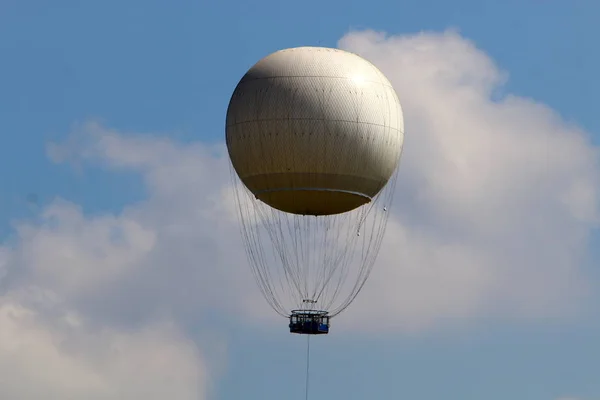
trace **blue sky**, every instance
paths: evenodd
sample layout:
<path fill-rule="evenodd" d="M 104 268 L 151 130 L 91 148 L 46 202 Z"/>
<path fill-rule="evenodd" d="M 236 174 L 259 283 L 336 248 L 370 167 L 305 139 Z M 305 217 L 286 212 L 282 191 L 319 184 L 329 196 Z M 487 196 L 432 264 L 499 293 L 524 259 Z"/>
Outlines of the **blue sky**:
<path fill-rule="evenodd" d="M 63 365 L 66 372 L 80 364 L 96 372 L 106 386 L 127 387 L 131 398 L 147 398 L 95 364 L 96 342 L 95 330 L 120 338 L 154 329 L 153 311 L 171 327 L 147 340 L 151 344 L 184 343 L 182 352 L 164 353 L 177 366 L 198 366 L 200 393 L 211 399 L 303 397 L 305 339 L 287 334 L 286 323 L 257 318 L 229 298 L 239 297 L 229 290 L 246 290 L 258 308 L 268 314 L 253 283 L 227 273 L 231 260 L 225 249 L 202 250 L 212 234 L 187 225 L 197 242 L 167 237 L 180 216 L 163 208 L 176 198 L 162 175 L 167 166 L 194 176 L 197 148 L 223 142 L 225 112 L 232 90 L 246 70 L 260 58 L 280 48 L 304 45 L 336 46 L 348 32 L 372 30 L 406 38 L 423 31 L 434 32 L 427 40 L 437 41 L 448 28 L 458 30 L 457 43 L 468 39 L 509 78 L 498 91 L 547 105 L 563 119 L 558 137 L 567 137 L 571 128 L 586 132 L 591 141 L 584 148 L 566 141 L 563 150 L 576 149 L 596 166 L 600 124 L 595 116 L 596 94 L 600 93 L 597 18 L 600 4 L 592 1 L 369 1 L 291 2 L 107 1 L 103 2 L 3 0 L 0 5 L 0 237 L 8 257 L 5 282 L 0 281 L 0 295 L 13 306 L 36 312 L 34 328 L 11 324 L 0 317 L 0 332 L 19 332 L 50 347 L 51 338 L 72 338 L 83 358 L 59 355 L 46 365 Z M 425 320 L 413 317 L 423 310 L 404 303 L 372 318 L 393 320 L 392 326 L 374 334 L 352 331 L 352 306 L 340 323 L 344 328 L 312 341 L 311 398 L 326 396 L 330 398 L 501 399 L 555 400 L 563 398 L 600 399 L 600 361 L 597 266 L 600 261 L 596 224 L 566 218 L 555 230 L 574 234 L 550 238 L 568 244 L 568 262 L 546 273 L 544 262 L 564 253 L 543 253 L 556 242 L 539 243 L 532 256 L 525 252 L 531 268 L 497 275 L 509 280 L 547 285 L 552 293 L 522 288 L 518 298 L 499 288 L 497 298 L 476 297 L 509 305 L 471 311 L 430 312 Z M 86 253 L 106 222 L 141 237 L 101 262 Z M 390 75 L 407 67 L 396 67 L 387 47 L 363 43 L 360 37 L 346 36 L 345 46 L 363 53 Z M 70 152 L 81 152 L 79 168 L 48 156 L 48 143 L 67 143 L 83 134 L 92 137 Z M 70 268 L 124 268 L 124 275 L 87 275 L 69 270 L 52 251 L 65 253 L 80 261 Z M 575 154 L 562 185 L 576 178 L 597 184 L 598 168 L 578 163 Z M 38 385 L 51 393 L 88 393 L 93 386 L 70 387 L 64 377 L 53 376 Z M 34 344 L 26 354 L 13 351 L 0 368 L 30 363 L 48 353 Z M 423 104 L 409 98 L 407 109 L 408 138 L 418 135 Z M 23 294 L 33 287 L 62 299 L 51 313 Z M 587 291 L 578 304 L 558 313 L 548 312 L 584 291 L 560 285 L 560 280 L 584 281 Z M 70 331 L 51 318 L 60 312 L 77 315 L 87 329 Z M 214 183 L 183 193 L 192 202 L 218 192 L 220 186 Z M 198 292 L 211 292 L 207 297 L 180 295 L 177 283 L 198 281 Z M 43 398 L 14 384 L 3 395 L 30 399 Z M 141 253 L 155 249 L 164 262 L 147 268 Z M 539 121 L 538 111 L 526 104 L 512 115 Z M 7 376 L 36 387 L 26 368 Z M 409 154 L 407 171 L 431 177 Z M 423 234 L 436 225 L 423 218 L 414 231 Z M 521 123 L 515 118 L 513 126 L 526 132 L 544 124 Z M 141 381 L 163 374 L 159 367 L 140 374 Z M 227 237 L 230 227 L 215 220 L 213 229 Z M 504 248 L 489 241 L 480 246 L 501 255 Z M 136 365 L 136 351 L 123 355 L 123 365 Z M 357 316 L 369 309 L 369 299 L 358 299 Z M 173 398 L 195 398 L 191 390 L 168 393 Z M 172 380 L 182 387 L 189 383 L 186 370 Z M 170 140 L 164 153 L 152 147 L 153 141 Z M 549 302 L 522 301 L 537 291 Z M 206 171 L 182 184 L 206 182 Z M 448 45 L 435 54 L 452 56 L 454 47 Z M 431 197 L 440 210 L 451 200 Z M 405 188 L 424 189 L 407 176 Z M 127 160 L 127 152 L 144 154 L 141 160 Z M 198 360 L 189 360 L 190 347 L 199 351 Z M 598 210 L 597 198 L 590 194 L 591 208 Z M 451 243 L 432 234 L 432 243 Z M 501 229 L 520 231 L 523 226 L 516 224 Z M 408 88 L 410 84 L 397 77 L 399 87 Z M 395 263 L 391 252 L 381 262 Z M 37 204 L 26 201 L 31 194 L 37 195 Z M 527 309 L 515 317 L 510 310 Z M 133 271 L 144 271 L 140 282 Z M 170 265 L 168 254 L 178 253 Z M 49 222 L 44 211 L 58 220 Z"/>

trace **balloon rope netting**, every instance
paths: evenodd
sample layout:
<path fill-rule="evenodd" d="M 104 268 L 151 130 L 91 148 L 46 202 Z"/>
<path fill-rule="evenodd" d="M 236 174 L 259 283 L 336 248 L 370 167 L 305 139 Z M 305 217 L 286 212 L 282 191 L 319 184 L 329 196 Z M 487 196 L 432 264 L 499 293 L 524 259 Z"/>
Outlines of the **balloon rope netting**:
<path fill-rule="evenodd" d="M 326 310 L 332 318 L 347 308 L 361 290 L 370 274 L 381 245 L 391 207 L 397 179 L 397 170 L 379 194 L 369 203 L 349 212 L 335 215 L 316 216 L 289 214 L 275 209 L 258 200 L 243 184 L 232 166 L 231 171 L 236 202 L 238 207 L 242 238 L 249 262 L 258 285 L 266 300 L 275 311 L 284 317 L 289 317 L 291 310 Z"/>

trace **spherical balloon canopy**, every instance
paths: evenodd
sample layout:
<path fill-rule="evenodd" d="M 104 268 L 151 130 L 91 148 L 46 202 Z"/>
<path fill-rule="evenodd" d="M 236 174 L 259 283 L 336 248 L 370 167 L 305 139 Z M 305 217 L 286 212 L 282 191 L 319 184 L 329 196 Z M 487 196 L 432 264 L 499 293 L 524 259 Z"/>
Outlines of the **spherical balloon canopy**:
<path fill-rule="evenodd" d="M 247 72 L 238 84 L 229 103 L 226 125 L 226 141 L 232 165 L 242 182 L 258 199 L 274 208 L 288 213 L 308 215 L 332 215 L 350 211 L 370 202 L 382 189 L 397 168 L 404 140 L 404 128 L 402 110 L 396 93 L 387 79 L 374 65 L 355 54 L 336 49 L 313 47 L 299 47 L 276 52 L 262 59 Z"/>

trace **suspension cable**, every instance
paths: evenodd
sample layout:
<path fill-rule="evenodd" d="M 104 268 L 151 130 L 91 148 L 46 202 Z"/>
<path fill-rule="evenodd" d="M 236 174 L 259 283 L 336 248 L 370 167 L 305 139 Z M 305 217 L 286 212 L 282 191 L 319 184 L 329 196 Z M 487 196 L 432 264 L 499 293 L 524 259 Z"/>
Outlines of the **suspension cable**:
<path fill-rule="evenodd" d="M 309 386 L 309 375 L 310 355 L 310 335 L 307 335 L 307 345 L 306 366 L 306 381 L 305 396 L 305 400 L 308 400 Z"/>

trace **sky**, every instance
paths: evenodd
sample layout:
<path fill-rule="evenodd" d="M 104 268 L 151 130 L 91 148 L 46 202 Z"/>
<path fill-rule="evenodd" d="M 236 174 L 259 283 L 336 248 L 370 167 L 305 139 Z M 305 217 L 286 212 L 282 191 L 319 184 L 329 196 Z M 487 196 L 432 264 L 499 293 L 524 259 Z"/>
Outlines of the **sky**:
<path fill-rule="evenodd" d="M 304 399 L 306 338 L 288 333 L 286 321 L 275 316 L 262 299 L 247 264 L 229 198 L 231 186 L 224 142 L 225 111 L 232 91 L 244 72 L 261 58 L 278 49 L 304 45 L 338 47 L 358 53 L 380 68 L 396 88 L 405 113 L 406 138 L 393 215 L 373 274 L 352 307 L 333 321 L 330 335 L 311 339 L 310 398 L 600 400 L 600 272 L 600 121 L 594 116 L 600 87 L 597 45 L 599 2 L 591 1 L 526 0 L 315 1 L 293 2 L 106 0 L 101 2 L 0 0 L 0 399 L 33 399 Z"/>

